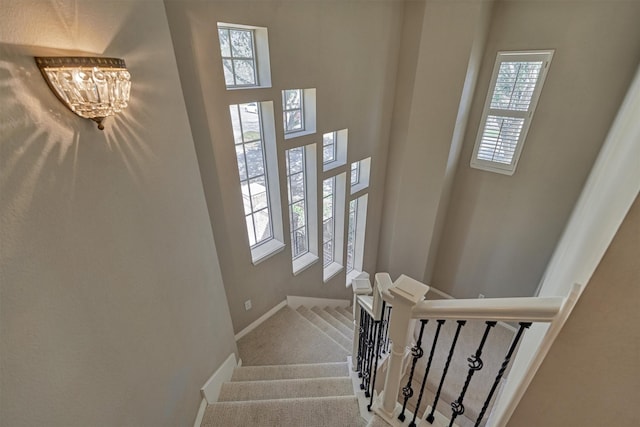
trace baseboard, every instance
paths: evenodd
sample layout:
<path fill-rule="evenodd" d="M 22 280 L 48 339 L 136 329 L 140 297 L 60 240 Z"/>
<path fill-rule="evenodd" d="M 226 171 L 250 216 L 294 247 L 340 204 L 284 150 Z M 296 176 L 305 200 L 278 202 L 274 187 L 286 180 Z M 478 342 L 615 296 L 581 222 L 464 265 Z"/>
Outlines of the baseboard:
<path fill-rule="evenodd" d="M 235 353 L 231 353 L 227 359 L 223 363 L 214 373 L 204 385 L 201 390 L 201 394 L 206 401 L 206 403 L 213 403 L 217 401 L 221 388 L 223 383 L 230 380 L 234 369 L 237 366 Z"/>
<path fill-rule="evenodd" d="M 255 329 L 261 324 L 281 309 L 287 305 L 287 300 L 284 300 L 249 325 L 245 328 L 235 335 L 235 340 L 237 341 Z"/>
<path fill-rule="evenodd" d="M 321 307 L 325 307 L 338 308 L 336 307 L 348 308 L 351 304 L 350 300 L 318 298 L 306 297 L 294 296 L 287 296 L 286 304 L 293 309 L 296 309 L 301 306 L 310 307 L 318 306 Z"/>
<path fill-rule="evenodd" d="M 207 403 L 206 399 L 203 398 L 199 407 L 196 419 L 194 423 L 194 427 L 201 427 L 204 415 L 206 409 Z"/>

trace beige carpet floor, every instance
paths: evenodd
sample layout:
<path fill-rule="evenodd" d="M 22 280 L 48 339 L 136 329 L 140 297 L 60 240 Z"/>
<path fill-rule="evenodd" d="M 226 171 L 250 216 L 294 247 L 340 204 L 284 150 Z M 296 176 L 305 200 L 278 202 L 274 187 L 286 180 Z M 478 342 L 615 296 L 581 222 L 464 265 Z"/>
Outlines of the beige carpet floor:
<path fill-rule="evenodd" d="M 257 328 L 238 341 L 238 349 L 244 366 L 299 364 L 335 362 L 345 362 L 350 352 L 330 337 L 319 328 L 293 309 L 286 306 Z"/>
<path fill-rule="evenodd" d="M 292 427 L 364 427 L 366 423 L 361 415 L 349 373 L 347 358 L 351 344 L 350 313 L 345 310 L 304 309 L 294 310 L 286 306 L 239 341 L 238 346 L 243 366 L 235 369 L 231 381 L 224 383 L 217 402 L 207 406 L 201 427 L 233 427 L 237 426 Z"/>

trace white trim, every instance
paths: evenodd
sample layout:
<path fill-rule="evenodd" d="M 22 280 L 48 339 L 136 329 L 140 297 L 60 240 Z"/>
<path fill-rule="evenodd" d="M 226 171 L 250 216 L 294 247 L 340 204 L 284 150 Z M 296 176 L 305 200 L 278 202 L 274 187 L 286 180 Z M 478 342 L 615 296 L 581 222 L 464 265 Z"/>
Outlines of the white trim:
<path fill-rule="evenodd" d="M 336 158 L 332 161 L 324 164 L 324 159 L 322 156 L 323 164 L 323 172 L 328 172 L 336 168 L 346 165 L 347 161 L 348 130 L 348 129 L 339 130 L 327 132 L 324 134 L 334 132 L 336 133 L 335 137 L 334 144 L 336 144 Z"/>
<path fill-rule="evenodd" d="M 553 55 L 555 50 L 542 50 L 538 51 L 520 51 L 516 52 L 500 51 L 497 54 L 489 86 L 487 93 L 470 163 L 472 168 L 508 175 L 513 175 L 518 163 L 530 125 L 532 121 Z M 504 110 L 492 109 L 491 104 L 501 63 L 513 61 L 542 61 L 543 65 L 537 79 L 529 106 L 528 111 Z M 487 117 L 493 113 L 503 117 L 524 119 L 523 125 L 515 147 L 515 151 L 509 164 L 479 159 L 478 154 L 484 134 Z"/>
<path fill-rule="evenodd" d="M 261 324 L 281 309 L 287 305 L 287 301 L 283 299 L 283 301 L 277 304 L 277 305 L 261 316 L 245 328 L 235 335 L 235 340 L 237 341 L 255 329 Z"/>
<path fill-rule="evenodd" d="M 302 100 L 303 104 L 302 112 L 304 123 L 304 130 L 287 132 L 284 128 L 284 114 L 283 119 L 284 138 L 285 140 L 312 134 L 316 133 L 316 88 L 308 88 L 306 89 L 300 89 L 302 92 Z M 285 107 L 283 104 L 283 112 Z"/>
<path fill-rule="evenodd" d="M 201 427 L 201 426 L 206 408 L 207 407 L 207 403 L 206 399 L 202 398 L 197 414 L 194 424 L 194 427 Z"/>
<path fill-rule="evenodd" d="M 293 309 L 296 309 L 301 306 L 306 307 L 317 307 L 344 308 L 348 308 L 352 302 L 349 300 L 336 299 L 316 298 L 311 297 L 291 296 L 287 296 L 286 304 Z"/>
<path fill-rule="evenodd" d="M 353 195 L 369 187 L 370 175 L 371 161 L 371 157 L 363 159 L 352 163 L 359 163 L 359 179 L 357 183 L 351 186 L 351 172 L 350 175 L 349 183 L 350 185 L 350 195 Z"/>
<path fill-rule="evenodd" d="M 234 369 L 237 365 L 235 353 L 231 353 L 228 357 L 222 364 L 213 374 L 201 389 L 201 394 L 208 404 L 217 402 L 221 388 L 223 383 L 230 381 Z"/>
<path fill-rule="evenodd" d="M 284 250 L 285 244 L 277 239 L 271 239 L 271 240 L 256 247 L 251 249 L 252 263 L 254 266 L 259 264 L 274 255 Z"/>
<path fill-rule="evenodd" d="M 343 266 L 336 262 L 332 262 L 324 268 L 323 273 L 323 282 L 326 283 L 337 275 L 343 270 Z"/>
<path fill-rule="evenodd" d="M 318 256 L 312 253 L 313 252 L 309 252 L 292 261 L 293 263 L 293 275 L 296 276 L 313 265 L 319 260 Z"/>
<path fill-rule="evenodd" d="M 516 298 L 455 299 L 449 300 L 426 300 L 417 302 L 412 310 L 412 317 L 421 319 L 426 318 L 449 319 L 486 320 L 485 319 L 508 321 L 531 322 L 554 322 L 561 311 L 565 299 L 561 297 L 519 297 Z"/>
<path fill-rule="evenodd" d="M 226 87 L 228 91 L 237 90 L 267 88 L 272 88 L 271 76 L 270 59 L 268 36 L 268 29 L 265 27 L 260 27 L 248 25 L 227 23 L 223 22 L 217 22 L 217 28 L 232 28 L 253 30 L 254 36 L 254 58 L 256 69 L 257 84 L 248 86 L 238 86 Z"/>

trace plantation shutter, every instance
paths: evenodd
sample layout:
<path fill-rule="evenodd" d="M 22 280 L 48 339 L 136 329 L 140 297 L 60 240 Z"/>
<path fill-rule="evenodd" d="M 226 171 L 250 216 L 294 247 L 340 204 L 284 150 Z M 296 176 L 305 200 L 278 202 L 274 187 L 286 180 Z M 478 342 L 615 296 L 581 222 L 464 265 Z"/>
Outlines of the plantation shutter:
<path fill-rule="evenodd" d="M 548 52 L 499 52 L 494 69 L 490 87 L 485 104 L 479 133 L 477 138 L 471 163 L 473 167 L 511 175 L 515 169 L 529 125 L 531 121 L 553 52 Z"/>

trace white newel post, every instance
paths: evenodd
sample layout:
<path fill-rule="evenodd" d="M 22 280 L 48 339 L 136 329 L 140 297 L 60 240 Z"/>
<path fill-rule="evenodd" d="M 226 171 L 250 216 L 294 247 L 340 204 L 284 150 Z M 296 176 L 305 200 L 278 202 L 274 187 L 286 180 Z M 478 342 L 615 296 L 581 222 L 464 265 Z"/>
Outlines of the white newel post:
<path fill-rule="evenodd" d="M 353 332 L 353 336 L 352 365 L 352 370 L 355 371 L 357 367 L 357 357 L 359 349 L 359 343 L 360 315 L 360 311 L 357 299 L 358 295 L 370 295 L 372 292 L 372 288 L 368 277 L 364 278 L 359 277 L 352 280 L 352 290 L 354 295 L 353 306 L 354 327 Z"/>
<path fill-rule="evenodd" d="M 409 326 L 412 316 L 412 309 L 417 302 L 421 301 L 429 290 L 428 286 L 402 274 L 388 291 L 394 296 L 389 328 L 390 340 L 392 340 L 385 384 L 382 396 L 382 408 L 378 408 L 389 418 L 392 418 L 396 406 L 398 391 L 400 387 L 403 360 L 405 349 L 409 343 L 410 330 Z"/>

